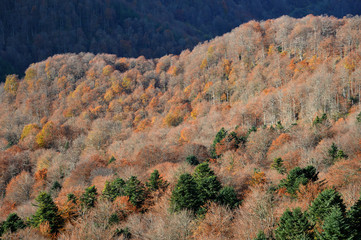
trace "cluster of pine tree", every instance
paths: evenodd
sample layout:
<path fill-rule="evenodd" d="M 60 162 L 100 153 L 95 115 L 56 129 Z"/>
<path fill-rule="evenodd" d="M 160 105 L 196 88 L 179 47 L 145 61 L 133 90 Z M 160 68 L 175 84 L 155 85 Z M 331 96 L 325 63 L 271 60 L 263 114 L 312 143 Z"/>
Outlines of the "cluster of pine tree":
<path fill-rule="evenodd" d="M 287 209 L 280 218 L 278 225 L 274 232 L 275 238 L 266 236 L 263 232 L 260 232 L 255 240 L 264 240 L 268 239 L 285 240 L 308 240 L 317 239 L 321 240 L 342 239 L 361 239 L 361 198 L 347 211 L 340 194 L 333 189 L 326 189 L 318 195 L 309 208 L 304 213 L 299 207 L 292 210 Z"/>

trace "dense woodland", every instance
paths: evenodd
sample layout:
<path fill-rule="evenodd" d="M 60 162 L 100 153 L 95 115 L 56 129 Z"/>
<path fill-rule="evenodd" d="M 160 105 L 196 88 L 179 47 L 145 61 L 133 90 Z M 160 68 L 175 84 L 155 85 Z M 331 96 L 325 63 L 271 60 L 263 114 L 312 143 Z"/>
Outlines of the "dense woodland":
<path fill-rule="evenodd" d="M 186 50 L 177 55 L 167 55 L 158 59 L 134 58 L 121 58 L 114 55 L 88 53 L 56 55 L 44 61 L 30 65 L 23 78 L 9 74 L 0 89 L 0 233 L 4 239 L 312 239 L 360 239 L 361 209 L 360 191 L 361 187 L 361 66 L 361 17 L 341 18 L 307 16 L 300 19 L 285 16 L 273 20 L 247 22 L 223 36 L 196 46 L 192 51 Z"/>
<path fill-rule="evenodd" d="M 352 0 L 265 0 L 215 0 L 199 1 L 162 0 L 158 1 L 136 0 L 85 0 L 81 1 L 67 0 L 0 0 L 0 81 L 4 80 L 6 74 L 22 74 L 30 63 L 41 61 L 55 54 L 72 52 L 77 53 L 84 52 L 116 54 L 123 57 L 137 57 L 142 55 L 148 58 L 160 57 L 167 54 L 178 54 L 184 49 L 194 47 L 197 43 L 227 32 L 245 22 L 254 19 L 262 20 L 288 15 L 294 17 L 301 17 L 311 14 L 317 15 L 326 14 L 342 17 L 349 13 L 355 15 L 361 13 L 361 2 Z"/>

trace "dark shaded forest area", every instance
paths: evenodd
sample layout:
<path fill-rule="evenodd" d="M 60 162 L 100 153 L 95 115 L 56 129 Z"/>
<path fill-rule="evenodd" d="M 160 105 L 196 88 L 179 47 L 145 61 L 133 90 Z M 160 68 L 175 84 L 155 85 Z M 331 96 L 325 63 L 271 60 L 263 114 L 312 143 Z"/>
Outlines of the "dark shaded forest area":
<path fill-rule="evenodd" d="M 224 33 L 244 22 L 254 19 L 261 20 L 287 15 L 294 17 L 301 17 L 311 14 L 317 15 L 324 14 L 342 17 L 348 14 L 357 14 L 361 12 L 361 1 L 345 0 L 318 0 L 314 1 L 280 0 L 218 0 L 196 1 L 164 0 L 160 1 L 132 0 L 86 0 L 82 1 L 64 0 L 1 0 L 0 5 L 0 79 L 5 80 L 5 75 L 14 73 L 21 74 L 30 63 L 39 61 L 55 54 L 73 52 L 111 53 L 123 57 L 136 57 L 143 55 L 148 58 L 153 57 L 159 57 L 170 53 L 179 54 L 182 50 L 193 47 L 200 42 Z"/>

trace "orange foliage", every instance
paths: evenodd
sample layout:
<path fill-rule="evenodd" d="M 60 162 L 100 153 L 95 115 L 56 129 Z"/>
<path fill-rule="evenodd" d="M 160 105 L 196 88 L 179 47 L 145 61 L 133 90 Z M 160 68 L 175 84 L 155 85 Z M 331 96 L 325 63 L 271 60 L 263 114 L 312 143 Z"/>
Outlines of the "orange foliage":
<path fill-rule="evenodd" d="M 273 140 L 271 145 L 269 149 L 269 153 L 270 153 L 278 149 L 283 145 L 288 142 L 292 139 L 290 135 L 286 133 L 284 133 L 280 134 L 275 140 Z"/>
<path fill-rule="evenodd" d="M 144 119 L 140 121 L 139 122 L 137 125 L 136 129 L 137 133 L 139 130 L 139 132 L 144 131 L 149 128 L 151 127 L 152 123 L 152 121 L 148 119 Z"/>
<path fill-rule="evenodd" d="M 254 171 L 254 173 L 249 181 L 249 183 L 251 186 L 255 186 L 264 185 L 267 181 L 265 173 L 261 171 Z"/>
<path fill-rule="evenodd" d="M 46 186 L 47 180 L 47 174 L 48 170 L 44 168 L 45 169 L 38 170 L 34 175 L 35 182 L 33 186 L 32 196 L 37 196 L 39 192 L 44 190 Z"/>
<path fill-rule="evenodd" d="M 232 61 L 228 60 L 229 59 L 224 59 L 223 62 L 223 69 L 224 73 L 226 76 L 228 78 L 231 72 L 232 68 Z"/>
<path fill-rule="evenodd" d="M 169 74 L 175 76 L 176 76 L 178 72 L 178 68 L 176 66 L 172 66 L 168 69 L 167 74 Z"/>
<path fill-rule="evenodd" d="M 323 183 L 317 182 L 310 182 L 306 185 L 300 184 L 299 189 L 296 193 L 297 195 L 297 199 L 301 202 L 303 202 L 303 210 L 306 210 L 313 200 L 317 197 L 319 193 L 323 191 L 325 187 Z"/>
<path fill-rule="evenodd" d="M 125 219 L 129 214 L 134 212 L 138 210 L 137 209 L 134 205 L 130 203 L 129 198 L 128 196 L 119 196 L 121 197 L 117 197 L 113 202 L 113 205 L 115 208 L 120 210 L 122 217 L 122 219 Z"/>

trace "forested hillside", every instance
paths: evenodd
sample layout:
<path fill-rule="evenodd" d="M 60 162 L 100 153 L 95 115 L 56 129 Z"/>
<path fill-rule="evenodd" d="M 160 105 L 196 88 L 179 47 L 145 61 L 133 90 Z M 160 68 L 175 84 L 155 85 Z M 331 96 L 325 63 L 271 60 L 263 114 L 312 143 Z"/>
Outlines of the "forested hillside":
<path fill-rule="evenodd" d="M 247 22 L 223 36 L 196 46 L 192 51 L 186 50 L 177 55 L 167 55 L 158 59 L 134 58 L 121 58 L 114 55 L 89 53 L 56 55 L 44 61 L 30 65 L 22 78 L 10 74 L 0 89 L 0 233 L 4 239 L 43 239 L 47 238 L 72 239 L 136 239 L 360 239 L 361 207 L 360 199 L 361 177 L 361 115 L 360 111 L 361 73 L 361 18 L 314 17 L 310 15 L 299 20 L 286 16 L 273 20 Z"/>
<path fill-rule="evenodd" d="M 182 50 L 193 47 L 201 41 L 208 40 L 229 31 L 240 24 L 253 19 L 268 19 L 288 15 L 294 17 L 301 17 L 311 14 L 317 15 L 326 14 L 341 17 L 351 14 L 355 15 L 361 12 L 361 1 L 345 0 L 309 0 L 305 1 L 291 0 L 253 0 L 223 0 L 189 1 L 169 0 L 165 1 L 129 0 L 86 0 L 82 1 L 64 0 L 1 0 L 0 8 L 0 81 L 3 81 L 5 74 L 22 73 L 30 63 L 43 60 L 55 54 L 73 52 L 110 53 L 125 57 L 137 57 L 141 55 L 148 57 L 160 57 L 167 54 L 179 54 Z"/>

